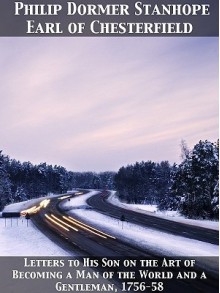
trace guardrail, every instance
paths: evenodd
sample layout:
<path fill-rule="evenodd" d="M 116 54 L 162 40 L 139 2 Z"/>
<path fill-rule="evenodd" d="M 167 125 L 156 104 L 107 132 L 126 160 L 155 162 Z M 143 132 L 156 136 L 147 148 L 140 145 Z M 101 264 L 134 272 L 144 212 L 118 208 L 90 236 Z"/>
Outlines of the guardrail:
<path fill-rule="evenodd" d="M 20 212 L 2 212 L 2 218 L 7 218 L 16 217 L 20 217 Z"/>

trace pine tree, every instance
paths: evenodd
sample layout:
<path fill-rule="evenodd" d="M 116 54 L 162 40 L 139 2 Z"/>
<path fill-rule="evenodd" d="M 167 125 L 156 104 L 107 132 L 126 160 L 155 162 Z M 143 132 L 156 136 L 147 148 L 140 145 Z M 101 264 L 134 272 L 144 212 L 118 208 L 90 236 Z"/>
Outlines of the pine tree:
<path fill-rule="evenodd" d="M 8 158 L 3 155 L 2 156 L 2 151 L 0 151 L 0 210 L 2 210 L 5 205 L 12 201 L 11 184 L 8 173 L 7 174 L 6 166 L 8 159 Z"/>
<path fill-rule="evenodd" d="M 179 208 L 182 214 L 192 218 L 213 218 L 217 216 L 218 212 L 218 196 L 217 192 L 218 180 L 218 166 L 219 162 L 217 145 L 206 140 L 207 141 L 200 141 L 196 144 L 191 152 L 179 166 L 174 176 L 174 180 L 172 188 L 172 193 L 177 196 L 181 196 Z"/>

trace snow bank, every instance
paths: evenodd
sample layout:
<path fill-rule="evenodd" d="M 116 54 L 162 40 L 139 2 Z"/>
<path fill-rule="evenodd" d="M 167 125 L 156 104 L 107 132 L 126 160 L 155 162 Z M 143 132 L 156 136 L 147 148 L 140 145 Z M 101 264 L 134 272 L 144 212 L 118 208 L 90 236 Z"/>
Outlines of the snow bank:
<path fill-rule="evenodd" d="M 45 198 L 49 198 L 59 196 L 54 194 L 49 194 L 49 195 L 42 197 L 29 200 L 16 203 L 10 204 L 4 207 L 3 212 L 19 212 L 23 210 L 31 207 L 37 204 L 41 201 L 45 199 Z"/>
<path fill-rule="evenodd" d="M 118 206 L 131 210 L 146 214 L 152 215 L 154 216 L 163 218 L 182 223 L 211 229 L 215 230 L 219 230 L 219 222 L 217 221 L 205 220 L 199 220 L 187 219 L 179 214 L 177 211 L 158 211 L 156 205 L 132 204 L 130 204 L 122 203 L 115 194 L 116 192 L 112 191 L 110 196 L 108 199 L 109 202 L 117 206 Z"/>
<path fill-rule="evenodd" d="M 0 256 L 69 256 L 73 256 L 72 252 L 71 254 L 61 248 L 39 231 L 29 219 L 27 227 L 27 219 L 23 218 L 8 218 L 6 219 L 0 218 Z M 36 204 L 42 200 L 46 198 L 44 197 L 36 199 L 30 200 L 23 202 L 11 204 L 5 207 L 4 211 L 20 212 L 21 210 L 26 209 Z M 57 195 L 51 195 L 48 197 L 53 197 Z"/>
<path fill-rule="evenodd" d="M 122 227 L 122 222 L 109 216 L 103 215 L 99 213 L 87 208 L 86 200 L 91 196 L 95 194 L 93 191 L 88 194 L 76 197 L 72 197 L 70 201 L 66 201 L 62 206 L 69 210 L 69 215 L 78 215 L 82 219 L 87 222 L 112 235 L 134 244 L 135 246 L 143 248 L 163 255 L 182 256 L 218 256 L 218 247 L 219 246 L 183 237 L 171 235 L 166 233 L 160 232 L 156 230 L 145 228 L 139 226 L 128 222 L 124 222 Z M 71 207 L 75 207 L 72 210 Z"/>
<path fill-rule="evenodd" d="M 94 190 L 90 190 L 89 193 L 76 196 L 77 197 L 72 197 L 67 200 L 65 200 L 59 205 L 65 210 L 70 210 L 82 208 L 83 209 L 89 208 L 89 206 L 86 201 L 87 201 L 87 199 L 96 194 L 100 192 Z"/>
<path fill-rule="evenodd" d="M 122 228 L 122 222 L 108 216 L 99 213 L 93 210 L 87 205 L 86 200 L 97 192 L 93 191 L 85 195 L 74 197 L 69 201 L 65 201 L 63 207 L 68 211 L 69 215 L 78 215 L 83 220 L 105 232 L 131 243 L 131 242 L 137 247 L 163 255 L 176 256 L 218 256 L 218 246 L 211 244 L 179 236 L 176 236 L 152 229 L 142 227 L 125 221 Z"/>
<path fill-rule="evenodd" d="M 23 218 L 10 218 L 5 219 L 1 218 L 0 221 L 0 256 L 69 256 L 69 253 L 58 246 L 38 230 L 29 219 L 27 227 L 27 220 Z"/>
<path fill-rule="evenodd" d="M 173 235 L 157 231 L 152 229 L 144 228 L 134 224 L 128 222 L 124 222 L 122 227 L 122 222 L 110 217 L 103 215 L 91 210 L 83 209 L 76 209 L 68 213 L 71 215 L 78 215 L 82 219 L 97 227 L 101 230 L 111 234 L 112 235 L 123 240 L 134 244 L 134 246 L 157 253 L 157 254 L 173 256 L 218 256 L 218 246 L 187 238 Z"/>
<path fill-rule="evenodd" d="M 218 246 L 187 238 L 168 234 L 152 229 L 144 228 L 137 225 L 126 222 L 122 223 L 111 217 L 99 213 L 92 210 L 86 202 L 89 197 L 97 193 L 97 191 L 91 191 L 87 194 L 79 195 L 63 202 L 63 208 L 69 211 L 69 214 L 76 214 L 87 222 L 103 231 L 108 232 L 115 236 L 144 249 L 164 255 L 175 256 L 218 256 Z M 45 236 L 34 226 L 30 220 L 27 228 L 27 222 L 24 218 L 14 219 L 4 219 L 0 218 L 0 255 L 4 256 L 8 255 L 13 256 L 69 256 L 70 254 L 58 246 Z M 6 207 L 3 211 L 20 211 L 34 205 L 39 201 L 46 198 L 42 198 L 16 204 L 12 204 Z M 154 207 L 151 206 L 151 211 L 138 210 L 138 211 L 154 214 Z M 114 193 L 113 192 L 109 201 L 117 203 Z M 131 208 L 137 210 L 136 206 Z M 121 202 L 120 204 L 126 207 Z"/>

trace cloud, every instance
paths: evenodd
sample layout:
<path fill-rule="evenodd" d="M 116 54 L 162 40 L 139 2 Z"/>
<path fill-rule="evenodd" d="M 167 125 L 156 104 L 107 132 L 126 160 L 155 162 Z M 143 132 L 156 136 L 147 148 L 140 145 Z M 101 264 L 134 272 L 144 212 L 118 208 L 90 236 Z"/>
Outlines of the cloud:
<path fill-rule="evenodd" d="M 1 95 L 0 121 L 3 126 L 0 131 L 3 151 L 13 157 L 38 163 L 42 161 L 63 165 L 73 170 L 102 170 L 117 169 L 122 164 L 131 163 L 135 160 L 163 160 L 178 161 L 178 150 L 180 141 L 183 137 L 192 146 L 200 139 L 217 140 L 218 130 L 218 40 L 214 38 L 59 38 L 36 38 L 14 39 L 3 39 L 0 51 L 0 73 L 2 82 Z"/>

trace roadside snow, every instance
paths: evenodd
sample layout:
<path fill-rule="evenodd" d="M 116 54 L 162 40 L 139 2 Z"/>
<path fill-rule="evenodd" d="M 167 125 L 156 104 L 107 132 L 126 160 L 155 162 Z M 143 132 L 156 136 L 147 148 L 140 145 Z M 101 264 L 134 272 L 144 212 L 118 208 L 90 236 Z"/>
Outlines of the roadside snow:
<path fill-rule="evenodd" d="M 127 222 L 123 222 L 123 227 L 122 222 L 108 216 L 99 213 L 92 210 L 86 202 L 87 199 L 95 193 L 91 191 L 91 193 L 70 199 L 70 201 L 65 201 L 63 206 L 68 212 L 72 216 L 76 215 L 86 222 L 111 235 L 120 238 L 126 242 L 131 243 L 135 246 L 144 249 L 150 253 L 154 253 L 158 255 L 167 256 L 181 257 L 181 256 L 189 258 L 190 257 L 196 258 L 198 255 L 197 265 L 204 269 L 217 272 L 218 274 L 218 258 L 212 258 L 219 255 L 219 246 L 183 237 L 173 235 L 146 228 Z M 200 258 L 204 256 L 207 258 Z"/>
<path fill-rule="evenodd" d="M 97 193 L 97 191 L 91 191 L 87 194 L 77 196 L 64 201 L 63 206 L 64 209 L 69 211 L 69 214 L 76 214 L 86 221 L 102 230 L 128 242 L 132 242 L 135 246 L 143 248 L 150 251 L 164 255 L 175 256 L 218 256 L 218 246 L 203 242 L 183 237 L 170 235 L 153 229 L 144 228 L 137 225 L 126 222 L 122 223 L 112 217 L 106 216 L 94 211 L 86 202 L 88 198 Z M 0 218 L 0 255 L 3 256 L 56 256 L 69 256 L 70 254 L 58 246 L 45 236 L 29 221 L 28 227 L 27 222 L 24 218 L 14 219 L 4 219 Z M 7 206 L 3 211 L 20 211 L 34 205 L 42 199 L 36 199 L 34 200 L 28 201 Z M 138 210 L 137 211 L 150 213 L 154 215 L 154 207 L 151 206 L 151 211 Z M 112 193 L 110 200 L 116 204 L 117 199 L 115 197 L 114 193 Z M 138 207 L 129 207 L 135 209 Z"/>
<path fill-rule="evenodd" d="M 119 206 L 127 209 L 136 211 L 140 213 L 149 214 L 153 216 L 154 216 L 167 219 L 178 222 L 187 224 L 211 229 L 215 230 L 219 230 L 219 222 L 217 221 L 203 220 L 199 220 L 187 219 L 179 214 L 178 212 L 174 211 L 166 211 L 160 212 L 162 211 L 157 211 L 157 205 L 131 204 L 122 203 L 116 196 L 114 191 L 112 191 L 110 196 L 108 199 L 109 202 L 117 206 Z"/>
<path fill-rule="evenodd" d="M 6 219 L 0 218 L 0 256 L 69 256 L 70 254 L 58 246 L 38 230 L 33 223 L 29 219 L 27 227 L 27 220 L 24 218 L 11 218 Z"/>
<path fill-rule="evenodd" d="M 3 212 L 19 212 L 26 209 L 31 207 L 39 203 L 40 201 L 45 199 L 48 198 L 56 197 L 58 195 L 50 194 L 44 197 L 37 198 L 29 200 L 16 203 L 10 204 L 4 207 Z"/>
<path fill-rule="evenodd" d="M 40 232 L 29 219 L 27 227 L 27 220 L 23 217 L 19 218 L 8 218 L 6 219 L 0 218 L 0 256 L 69 256 L 71 254 L 61 248 Z M 10 211 L 19 212 L 22 210 L 34 205 L 40 201 L 41 199 L 45 199 L 45 197 L 31 200 L 24 202 L 12 204 L 5 207 L 4 211 Z"/>
<path fill-rule="evenodd" d="M 132 242 L 135 246 L 143 248 L 159 254 L 173 256 L 218 256 L 218 246 L 203 242 L 178 236 L 176 236 L 158 231 L 153 229 L 145 228 L 139 226 L 125 221 L 122 228 L 122 222 L 108 216 L 99 213 L 93 210 L 89 209 L 86 200 L 96 192 L 93 191 L 88 194 L 74 197 L 69 201 L 65 201 L 62 206 L 66 210 L 68 210 L 70 215 L 78 215 L 83 220 L 97 227 L 101 230 L 111 234 L 128 242 Z"/>
<path fill-rule="evenodd" d="M 84 194 L 69 198 L 68 200 L 64 200 L 60 205 L 64 210 L 68 210 L 84 208 L 88 208 L 89 206 L 86 202 L 88 198 L 89 198 L 94 195 L 98 193 L 97 191 L 93 190 L 89 190 L 89 193 Z"/>
<path fill-rule="evenodd" d="M 128 222 L 124 222 L 122 227 L 122 222 L 110 217 L 103 215 L 91 210 L 80 209 L 69 212 L 70 215 L 77 215 L 81 218 L 87 222 L 96 226 L 101 230 L 103 230 L 112 235 L 131 243 L 131 240 L 134 245 L 143 249 L 149 250 L 162 255 L 177 256 L 218 256 L 218 246 L 187 238 L 173 235 L 161 232 L 159 232 L 156 230 L 145 228 L 139 226 Z"/>

